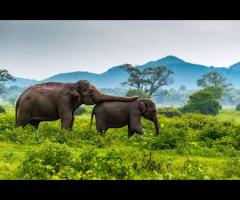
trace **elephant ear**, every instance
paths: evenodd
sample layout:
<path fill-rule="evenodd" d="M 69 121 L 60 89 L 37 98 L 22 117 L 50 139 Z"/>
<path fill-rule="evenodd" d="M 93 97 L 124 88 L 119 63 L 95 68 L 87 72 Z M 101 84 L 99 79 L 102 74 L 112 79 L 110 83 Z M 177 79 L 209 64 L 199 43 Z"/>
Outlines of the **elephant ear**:
<path fill-rule="evenodd" d="M 140 110 L 142 114 L 146 112 L 147 111 L 147 107 L 145 102 L 144 101 L 140 101 L 139 107 L 140 105 Z"/>
<path fill-rule="evenodd" d="M 80 93 L 76 90 L 71 90 L 70 93 L 72 103 L 74 107 L 76 107 L 80 106 L 81 102 L 81 98 Z"/>
<path fill-rule="evenodd" d="M 80 98 L 80 95 L 78 91 L 76 90 L 71 90 L 70 93 L 71 97 L 74 98 Z"/>

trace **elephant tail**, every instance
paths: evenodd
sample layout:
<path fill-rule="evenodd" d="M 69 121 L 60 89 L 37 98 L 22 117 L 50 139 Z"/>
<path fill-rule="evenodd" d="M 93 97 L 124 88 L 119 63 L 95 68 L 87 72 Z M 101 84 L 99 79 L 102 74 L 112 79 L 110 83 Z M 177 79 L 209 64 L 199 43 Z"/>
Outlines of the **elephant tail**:
<path fill-rule="evenodd" d="M 93 116 L 95 115 L 95 108 L 97 106 L 93 106 L 95 107 L 93 108 L 91 114 L 91 118 L 89 130 L 90 132 L 92 124 L 93 120 Z"/>

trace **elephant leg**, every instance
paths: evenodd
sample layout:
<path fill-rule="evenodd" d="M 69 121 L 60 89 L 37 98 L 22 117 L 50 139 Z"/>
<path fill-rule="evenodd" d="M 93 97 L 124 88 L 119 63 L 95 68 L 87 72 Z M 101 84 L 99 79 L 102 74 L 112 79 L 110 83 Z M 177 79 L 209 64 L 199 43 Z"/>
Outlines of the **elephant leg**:
<path fill-rule="evenodd" d="M 132 137 L 134 133 L 131 129 L 129 124 L 128 127 L 128 138 Z"/>
<path fill-rule="evenodd" d="M 60 117 L 61 119 L 61 128 L 66 130 L 70 130 L 73 118 L 72 112 L 67 112 L 63 114 L 64 115 Z"/>
<path fill-rule="evenodd" d="M 144 133 L 143 129 L 142 131 L 141 122 L 141 116 L 137 114 L 130 114 L 130 131 L 134 133 L 135 132 L 141 135 L 145 134 Z"/>
<path fill-rule="evenodd" d="M 96 116 L 96 130 L 101 133 L 105 133 L 107 130 L 105 123 L 105 120 L 102 118 Z"/>
<path fill-rule="evenodd" d="M 33 127 L 34 125 L 34 128 L 38 129 L 40 121 L 34 120 L 35 121 L 31 121 L 30 123 Z"/>
<path fill-rule="evenodd" d="M 22 111 L 23 112 L 19 111 L 18 110 L 18 115 L 16 121 L 15 127 L 17 128 L 18 127 L 22 127 L 24 128 L 27 124 L 31 122 L 31 117 L 28 113 L 26 114 Z"/>
<path fill-rule="evenodd" d="M 70 129 L 71 131 L 74 123 L 74 112 L 72 115 L 72 118 L 70 126 Z"/>

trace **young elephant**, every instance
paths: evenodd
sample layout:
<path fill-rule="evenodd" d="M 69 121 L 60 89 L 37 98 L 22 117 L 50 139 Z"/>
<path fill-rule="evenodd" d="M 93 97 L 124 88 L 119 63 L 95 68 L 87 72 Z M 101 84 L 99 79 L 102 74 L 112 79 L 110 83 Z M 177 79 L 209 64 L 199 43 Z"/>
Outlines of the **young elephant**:
<path fill-rule="evenodd" d="M 102 102 L 95 105 L 92 111 L 90 127 L 91 128 L 93 117 L 95 114 L 96 122 L 96 127 L 97 131 L 101 132 L 105 132 L 109 128 L 120 128 L 128 125 L 128 137 L 131 137 L 135 132 L 142 135 L 144 132 L 141 126 L 141 116 L 153 122 L 155 126 L 156 134 L 159 135 L 159 127 L 156 109 L 156 107 L 153 101 L 145 99 L 138 99 L 131 102 L 122 102 L 118 101 Z"/>

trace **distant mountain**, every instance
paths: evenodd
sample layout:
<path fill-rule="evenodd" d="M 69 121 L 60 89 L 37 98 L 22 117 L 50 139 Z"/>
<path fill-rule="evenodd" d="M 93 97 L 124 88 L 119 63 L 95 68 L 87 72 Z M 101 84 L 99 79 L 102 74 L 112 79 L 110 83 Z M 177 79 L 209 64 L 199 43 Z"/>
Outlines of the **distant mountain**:
<path fill-rule="evenodd" d="M 240 62 L 239 62 L 235 64 L 230 66 L 229 69 L 236 70 L 240 70 Z"/>
<path fill-rule="evenodd" d="M 149 67 L 164 66 L 175 73 L 172 75 L 173 83 L 166 87 L 169 88 L 178 88 L 183 85 L 190 89 L 197 88 L 196 81 L 204 74 L 208 72 L 216 70 L 216 71 L 220 72 L 223 76 L 227 78 L 227 81 L 232 83 L 235 88 L 240 88 L 240 62 L 233 65 L 228 68 L 224 67 L 216 67 L 190 63 L 183 60 L 174 56 L 170 55 L 155 61 L 150 61 L 145 64 L 137 66 L 137 68 L 142 69 Z M 101 74 L 92 73 L 88 72 L 81 72 L 81 71 L 65 73 L 58 74 L 47 79 L 40 81 L 41 82 L 47 82 L 51 81 L 56 82 L 75 82 L 79 80 L 88 80 L 99 88 L 107 88 L 122 87 L 121 83 L 127 80 L 128 76 L 127 72 L 121 69 L 121 65 L 110 68 L 110 69 L 105 72 Z M 36 83 L 36 80 L 19 79 L 17 83 L 23 85 L 21 84 L 30 85 Z M 11 84 L 14 85 L 14 83 Z"/>
<path fill-rule="evenodd" d="M 86 72 L 82 72 L 80 71 L 76 72 L 64 73 L 58 74 L 42 81 L 40 82 L 52 82 L 50 81 L 57 82 L 76 82 L 80 80 L 89 80 L 92 84 L 97 86 L 99 88 L 113 88 L 121 85 L 119 84 L 128 78 L 128 74 L 119 67 L 121 66 L 116 66 L 111 68 L 107 71 L 101 74 L 98 74 Z"/>
<path fill-rule="evenodd" d="M 13 81 L 7 81 L 5 84 L 5 86 L 10 87 L 14 85 L 21 87 L 27 87 L 38 82 L 37 80 L 29 79 L 21 78 L 17 77 L 13 77 L 17 80 Z"/>
<path fill-rule="evenodd" d="M 178 88 L 182 85 L 184 85 L 188 87 L 189 88 L 196 88 L 197 86 L 196 81 L 204 74 L 210 71 L 211 71 L 215 70 L 220 72 L 221 74 L 227 78 L 231 78 L 232 73 L 229 77 L 230 70 L 226 68 L 222 67 L 216 67 L 210 66 L 212 67 L 197 64 L 193 64 L 185 61 L 174 56 L 168 56 L 161 59 L 154 61 L 149 62 L 143 65 L 139 66 L 140 69 L 144 69 L 148 67 L 152 67 L 163 66 L 167 67 L 170 70 L 174 72 L 175 73 L 171 76 L 174 82 L 168 87 Z M 240 77 L 239 80 L 240 82 Z"/>

